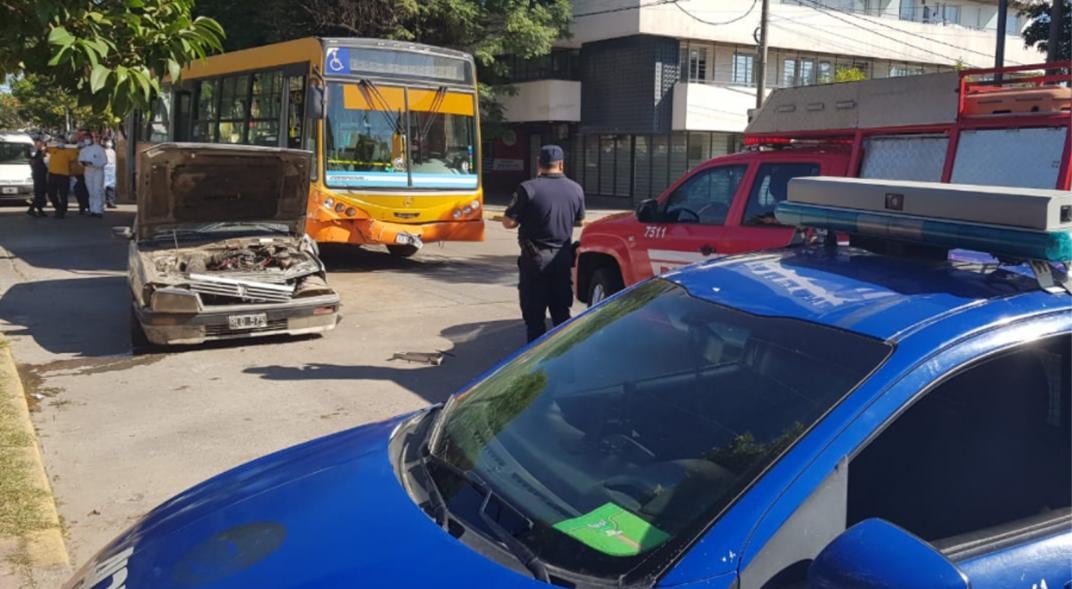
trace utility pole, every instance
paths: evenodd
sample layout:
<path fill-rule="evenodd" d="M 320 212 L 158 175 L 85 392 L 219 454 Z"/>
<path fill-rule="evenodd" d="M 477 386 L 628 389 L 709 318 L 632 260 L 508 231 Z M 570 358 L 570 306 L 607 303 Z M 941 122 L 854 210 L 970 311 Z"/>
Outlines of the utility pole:
<path fill-rule="evenodd" d="M 1047 63 L 1054 63 L 1058 61 L 1059 49 L 1062 32 L 1063 18 L 1064 0 L 1052 0 L 1050 18 L 1049 35 L 1047 45 Z M 1058 73 L 1054 71 L 1050 73 Z"/>
<path fill-rule="evenodd" d="M 759 109 L 762 105 L 765 97 L 766 81 L 766 75 L 768 56 L 768 31 L 769 9 L 769 0 L 762 0 L 761 11 L 761 20 L 759 32 L 759 48 L 756 72 L 756 87 L 757 91 L 756 98 L 756 108 Z"/>
<path fill-rule="evenodd" d="M 995 58 L 995 68 L 999 68 L 1004 67 L 1004 57 L 1006 37 L 1008 4 L 1008 0 L 999 0 L 998 7 L 997 37 L 996 41 Z M 1000 74 L 995 76 L 995 80 L 1000 81 Z"/>

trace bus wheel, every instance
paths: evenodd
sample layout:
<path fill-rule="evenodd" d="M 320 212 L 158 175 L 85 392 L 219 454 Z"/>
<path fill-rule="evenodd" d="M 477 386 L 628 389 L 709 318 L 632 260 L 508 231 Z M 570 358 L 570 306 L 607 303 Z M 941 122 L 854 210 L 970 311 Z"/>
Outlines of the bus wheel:
<path fill-rule="evenodd" d="M 603 300 L 619 291 L 623 288 L 622 280 L 616 269 L 608 267 L 601 267 L 594 272 L 589 282 L 589 291 L 588 296 L 589 306 L 593 306 L 599 303 Z"/>
<path fill-rule="evenodd" d="M 419 250 L 418 246 L 410 245 L 388 245 L 387 248 L 390 254 L 394 257 L 409 258 L 415 255 Z"/>

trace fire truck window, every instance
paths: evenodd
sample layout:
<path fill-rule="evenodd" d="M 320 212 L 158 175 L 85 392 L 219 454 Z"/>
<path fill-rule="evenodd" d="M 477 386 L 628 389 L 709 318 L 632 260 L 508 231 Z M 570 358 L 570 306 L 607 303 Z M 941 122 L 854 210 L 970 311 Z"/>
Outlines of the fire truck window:
<path fill-rule="evenodd" d="M 728 212 L 747 167 L 743 165 L 733 165 L 711 168 L 699 171 L 687 180 L 672 193 L 667 201 L 665 216 L 667 222 L 699 223 L 713 225 L 720 225 L 724 223 Z"/>
<path fill-rule="evenodd" d="M 743 219 L 745 225 L 772 225 L 776 224 L 774 213 L 775 206 L 786 199 L 789 180 L 796 177 L 820 175 L 820 165 L 815 163 L 780 163 L 778 164 L 765 164 L 761 166 L 753 184 Z"/>

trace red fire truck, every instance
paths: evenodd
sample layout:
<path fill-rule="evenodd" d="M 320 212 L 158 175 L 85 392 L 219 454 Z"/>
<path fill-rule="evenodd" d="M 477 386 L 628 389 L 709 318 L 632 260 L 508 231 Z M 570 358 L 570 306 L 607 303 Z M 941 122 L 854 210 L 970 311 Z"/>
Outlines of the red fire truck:
<path fill-rule="evenodd" d="M 585 227 L 580 240 L 575 280 L 578 298 L 592 305 L 626 286 L 656 274 L 712 256 L 786 246 L 794 230 L 777 224 L 772 213 L 777 203 L 785 199 L 788 181 L 794 177 L 820 175 L 1070 190 L 1072 75 L 1072 61 L 1056 64 L 1023 66 L 781 89 L 773 92 L 746 128 L 743 152 L 715 158 L 691 170 L 657 198 L 643 201 L 634 212 L 610 216 Z"/>

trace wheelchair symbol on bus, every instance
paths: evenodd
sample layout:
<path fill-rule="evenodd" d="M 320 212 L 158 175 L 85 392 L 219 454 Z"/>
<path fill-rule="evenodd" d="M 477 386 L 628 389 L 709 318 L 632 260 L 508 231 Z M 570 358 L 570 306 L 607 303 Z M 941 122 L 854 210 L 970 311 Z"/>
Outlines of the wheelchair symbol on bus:
<path fill-rule="evenodd" d="M 329 72 L 336 73 L 348 72 L 348 50 L 345 48 L 328 48 L 326 55 L 327 68 Z"/>

